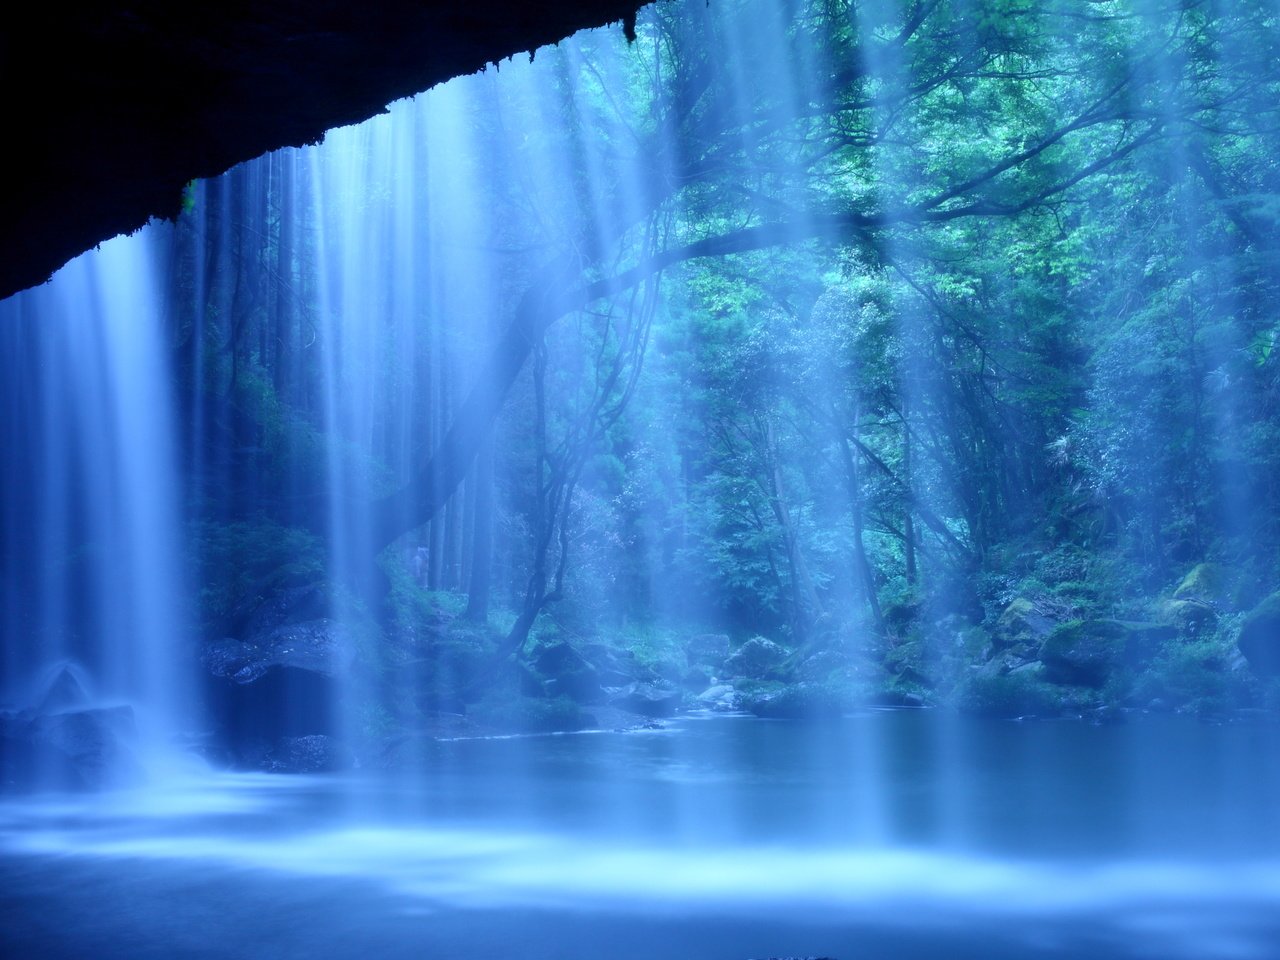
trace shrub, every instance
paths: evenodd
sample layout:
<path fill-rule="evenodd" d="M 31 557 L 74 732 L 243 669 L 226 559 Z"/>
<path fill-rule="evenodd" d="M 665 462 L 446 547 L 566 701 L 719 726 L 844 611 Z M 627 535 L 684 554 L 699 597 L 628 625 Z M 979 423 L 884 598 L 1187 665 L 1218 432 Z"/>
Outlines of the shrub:
<path fill-rule="evenodd" d="M 955 706 L 963 712 L 979 716 L 1002 718 L 1014 718 L 1028 716 L 1056 716 L 1062 712 L 1062 704 L 1059 692 L 1040 678 L 1037 671 L 1026 670 L 1002 674 L 986 671 L 975 671 L 958 686 L 955 695 Z"/>

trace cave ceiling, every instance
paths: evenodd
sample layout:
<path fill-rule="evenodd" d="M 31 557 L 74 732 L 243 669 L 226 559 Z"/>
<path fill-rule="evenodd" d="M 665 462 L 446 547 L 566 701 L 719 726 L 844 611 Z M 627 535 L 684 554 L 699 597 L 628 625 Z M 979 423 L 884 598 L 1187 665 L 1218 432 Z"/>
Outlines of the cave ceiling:
<path fill-rule="evenodd" d="M 8 174 L 1 204 L 0 298 L 44 281 L 65 262 L 108 238 L 138 229 L 150 218 L 177 214 L 186 182 L 215 175 L 272 149 L 318 142 L 327 130 L 367 119 L 395 100 L 563 38 L 583 28 L 633 19 L 638 0 L 410 2 L 352 2 L 348 0 L 194 3 L 153 2 L 33 5 L 0 39 L 0 70 L 10 106 L 5 152 Z"/>

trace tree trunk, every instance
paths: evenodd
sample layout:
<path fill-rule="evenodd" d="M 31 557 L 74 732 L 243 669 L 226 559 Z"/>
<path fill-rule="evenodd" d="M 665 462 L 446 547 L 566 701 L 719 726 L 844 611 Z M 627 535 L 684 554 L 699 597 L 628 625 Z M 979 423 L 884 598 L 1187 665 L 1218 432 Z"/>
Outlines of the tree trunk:
<path fill-rule="evenodd" d="M 864 537 L 864 521 L 861 471 L 848 442 L 842 431 L 837 427 L 838 444 L 845 475 L 854 532 L 854 563 L 858 581 L 871 614 L 876 634 L 882 637 L 886 635 L 886 629 L 878 596 L 874 573 L 867 554 Z M 855 410 L 853 421 L 855 439 L 860 429 L 860 413 Z"/>
<path fill-rule="evenodd" d="M 916 537 L 914 525 L 914 500 L 912 450 L 912 440 L 907 411 L 909 402 L 904 398 L 902 406 L 903 432 L 903 482 L 908 495 L 904 504 L 903 519 L 903 531 L 905 572 L 908 585 L 913 588 L 918 584 L 918 575 L 916 553 Z"/>
<path fill-rule="evenodd" d="M 790 576 L 793 612 L 792 621 L 795 642 L 804 644 L 809 638 L 812 627 L 821 614 L 821 606 L 799 543 L 799 539 L 786 498 L 784 481 L 777 453 L 773 422 L 767 419 L 763 426 L 763 435 L 769 480 L 770 506 L 782 531 Z"/>
<path fill-rule="evenodd" d="M 475 486 L 474 515 L 471 532 L 472 546 L 466 617 L 475 622 L 487 621 L 491 586 L 492 564 L 492 529 L 494 457 L 493 440 L 490 436 L 481 447 L 474 475 Z"/>

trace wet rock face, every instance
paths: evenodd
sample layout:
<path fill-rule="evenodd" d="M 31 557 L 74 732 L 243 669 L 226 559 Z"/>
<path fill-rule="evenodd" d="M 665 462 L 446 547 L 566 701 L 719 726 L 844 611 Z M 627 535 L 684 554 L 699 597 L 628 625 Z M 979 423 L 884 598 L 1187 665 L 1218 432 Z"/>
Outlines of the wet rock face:
<path fill-rule="evenodd" d="M 215 752 L 228 758 L 231 765 L 263 768 L 266 754 L 283 749 L 279 744 L 289 738 L 334 735 L 337 680 L 349 662 L 354 641 L 335 620 L 320 619 L 274 626 L 246 640 L 226 638 L 205 644 L 201 659 L 206 672 L 205 699 L 214 733 Z"/>
<path fill-rule="evenodd" d="M 254 683 L 275 669 L 290 669 L 332 678 L 338 675 L 351 647 L 351 638 L 346 637 L 337 623 L 326 618 L 298 623 L 284 624 L 244 641 L 227 638 L 207 644 L 201 660 L 211 675 L 242 685 Z"/>
<path fill-rule="evenodd" d="M 298 774 L 337 772 L 349 769 L 354 765 L 354 760 L 349 750 L 335 738 L 324 735 L 311 735 L 307 736 L 282 738 L 274 744 L 259 765 L 267 772 Z"/>
<path fill-rule="evenodd" d="M 230 632 L 238 636 L 254 638 L 266 636 L 276 629 L 287 625 L 327 619 L 331 616 L 330 589 L 323 581 L 302 586 L 283 589 L 241 611 L 233 618 L 235 622 Z"/>

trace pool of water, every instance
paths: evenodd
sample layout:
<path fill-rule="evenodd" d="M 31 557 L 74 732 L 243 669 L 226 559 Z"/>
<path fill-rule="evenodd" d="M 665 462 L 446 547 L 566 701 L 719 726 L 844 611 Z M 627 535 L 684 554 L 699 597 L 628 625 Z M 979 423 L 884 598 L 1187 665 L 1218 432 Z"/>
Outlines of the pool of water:
<path fill-rule="evenodd" d="M 394 775 L 369 771 L 340 778 L 185 773 L 136 790 L 86 797 L 13 798 L 0 804 L 0 938 L 5 956 L 110 957 L 650 958 L 729 959 L 822 955 L 847 960 L 939 957 L 1280 958 L 1280 730 L 1267 722 L 1209 725 L 1183 717 L 1147 717 L 1122 725 L 977 721 L 935 711 L 874 711 L 823 724 L 772 722 L 743 717 L 690 718 L 650 731 L 421 743 Z"/>

